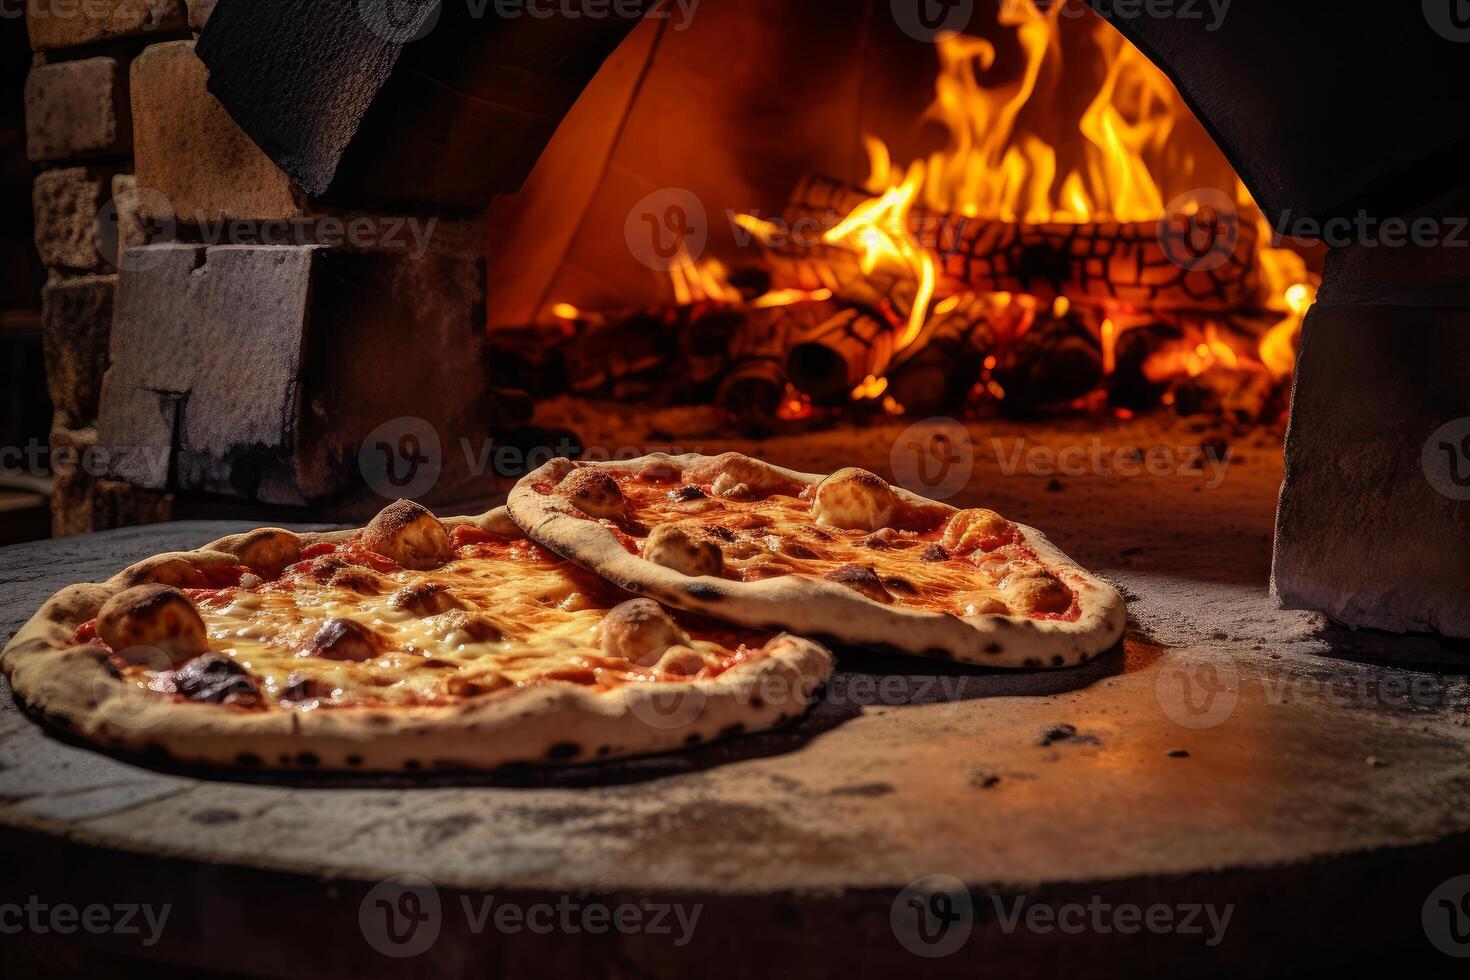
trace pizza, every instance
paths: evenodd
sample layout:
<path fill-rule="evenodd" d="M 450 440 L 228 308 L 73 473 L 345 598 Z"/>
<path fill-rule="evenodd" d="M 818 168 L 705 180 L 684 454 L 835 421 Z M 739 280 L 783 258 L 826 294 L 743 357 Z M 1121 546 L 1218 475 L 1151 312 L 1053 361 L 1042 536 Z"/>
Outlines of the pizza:
<path fill-rule="evenodd" d="M 1064 668 L 1085 662 L 1114 647 L 1123 633 L 1127 611 L 1119 592 L 1069 559 L 1034 528 L 1012 522 L 988 509 L 957 509 L 897 488 L 867 470 L 845 469 L 827 476 L 796 472 L 736 453 L 713 457 L 656 455 L 634 460 L 584 464 L 555 459 L 522 479 L 510 493 L 509 513 L 530 539 L 622 588 L 671 606 L 753 628 L 778 630 L 916 655 L 1005 668 Z"/>
<path fill-rule="evenodd" d="M 420 505 L 399 500 L 361 530 L 316 534 L 264 529 L 215 542 L 196 552 L 161 555 L 128 568 L 104 584 L 72 586 L 53 597 L 0 654 L 0 662 L 19 704 L 52 726 L 109 750 L 176 762 L 229 767 L 377 772 L 498 769 L 518 765 L 567 764 L 671 750 L 778 725 L 801 715 L 832 671 L 832 657 L 820 644 L 796 636 L 731 625 L 628 593 L 525 538 L 502 509 L 477 517 L 441 521 Z"/>

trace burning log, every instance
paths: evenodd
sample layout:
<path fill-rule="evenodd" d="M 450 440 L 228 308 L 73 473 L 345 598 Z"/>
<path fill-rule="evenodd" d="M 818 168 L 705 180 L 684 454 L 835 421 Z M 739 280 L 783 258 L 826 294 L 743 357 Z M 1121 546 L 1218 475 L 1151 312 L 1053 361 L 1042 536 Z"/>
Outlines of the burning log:
<path fill-rule="evenodd" d="M 688 397 L 711 385 L 726 372 L 734 336 L 744 327 L 745 314 L 717 304 L 700 303 L 656 309 L 637 308 L 600 315 L 594 322 L 579 321 L 565 331 L 546 325 L 492 331 L 489 344 L 495 383 L 520 389 L 537 398 L 567 393 L 588 394 L 605 392 L 636 384 L 640 378 L 676 363 L 680 367 L 672 383 L 666 378 L 657 379 L 657 390 L 668 397 Z"/>
<path fill-rule="evenodd" d="M 892 358 L 894 337 L 892 326 L 859 309 L 827 301 L 796 304 L 785 309 L 793 325 L 792 344 L 785 360 L 786 373 L 793 385 L 819 403 L 840 403 L 868 377 L 882 375 Z"/>
<path fill-rule="evenodd" d="M 1063 295 L 1075 303 L 1128 305 L 1153 310 L 1222 311 L 1259 305 L 1261 284 L 1256 258 L 1258 231 L 1233 213 L 1216 215 L 1193 230 L 1166 221 L 1144 222 L 1027 223 L 941 214 L 917 207 L 909 214 L 910 230 L 919 243 L 936 256 L 940 275 L 957 291 L 1023 293 L 1045 301 Z M 837 296 L 880 309 L 872 294 L 877 288 L 879 302 L 894 295 L 892 284 L 866 285 L 857 253 L 822 241 L 822 234 L 873 195 L 825 177 L 806 177 L 791 196 L 784 215 L 792 238 L 772 248 L 776 281 L 783 286 L 814 289 L 813 282 L 833 289 Z"/>
<path fill-rule="evenodd" d="M 1265 371 L 1216 371 L 1206 372 L 1198 376 L 1183 376 L 1174 383 L 1175 411 L 1182 416 L 1204 414 L 1243 426 L 1255 424 L 1286 408 L 1283 395 L 1287 390 Z"/>
<path fill-rule="evenodd" d="M 995 352 L 999 345 L 994 313 L 980 297 L 970 296 L 956 304 L 955 308 L 934 314 L 921 341 L 896 357 L 889 371 L 889 392 L 908 413 L 930 415 L 958 408 L 981 378 L 984 359 Z"/>
<path fill-rule="evenodd" d="M 1156 406 L 1168 387 L 1168 380 L 1155 380 L 1147 374 L 1145 367 L 1157 352 L 1181 340 L 1183 336 L 1182 330 L 1176 326 L 1160 322 L 1125 330 L 1115 341 L 1113 354 L 1114 366 L 1107 383 L 1109 405 L 1131 411 L 1142 411 Z"/>
<path fill-rule="evenodd" d="M 785 368 L 785 357 L 791 345 L 792 326 L 787 307 L 750 311 L 744 324 L 731 340 L 729 366 L 716 391 L 715 404 L 736 420 L 748 424 L 769 424 L 775 420 L 788 384 Z"/>
<path fill-rule="evenodd" d="M 992 378 L 1005 391 L 1001 409 L 1011 415 L 1022 415 L 1068 404 L 1089 394 L 1102 384 L 1105 378 L 1103 353 L 1095 336 L 1086 327 L 1081 317 L 1074 312 L 1063 317 L 1048 313 L 1038 316 L 1030 328 L 1007 347 L 992 373 Z"/>

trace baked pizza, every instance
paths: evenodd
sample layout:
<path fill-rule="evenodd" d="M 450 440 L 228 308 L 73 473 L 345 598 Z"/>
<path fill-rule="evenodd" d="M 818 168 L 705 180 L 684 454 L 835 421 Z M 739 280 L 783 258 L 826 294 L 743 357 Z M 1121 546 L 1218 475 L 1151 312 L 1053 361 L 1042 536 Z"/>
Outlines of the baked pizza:
<path fill-rule="evenodd" d="M 235 767 L 361 771 L 486 770 L 521 764 L 564 764 L 670 750 L 777 725 L 802 714 L 832 670 L 832 657 L 820 644 L 798 637 L 725 624 L 627 593 L 526 539 L 501 509 L 479 517 L 441 521 L 419 505 L 399 500 L 361 530 L 309 535 L 271 528 L 218 541 L 199 551 L 158 556 L 127 569 L 104 584 L 72 586 L 52 598 L 0 655 L 0 663 L 20 704 L 51 725 L 107 749 L 187 763 Z"/>
<path fill-rule="evenodd" d="M 869 471 L 849 468 L 827 476 L 795 472 L 732 452 L 718 457 L 657 455 L 629 461 L 583 464 L 556 459 L 521 480 L 510 494 L 509 514 L 533 541 L 633 593 L 751 628 L 779 630 L 917 655 L 1006 668 L 1064 667 L 1083 663 L 1113 647 L 1123 634 L 1127 608 L 1118 592 L 1056 549 L 1042 533 L 985 509 L 957 509 L 895 487 Z"/>

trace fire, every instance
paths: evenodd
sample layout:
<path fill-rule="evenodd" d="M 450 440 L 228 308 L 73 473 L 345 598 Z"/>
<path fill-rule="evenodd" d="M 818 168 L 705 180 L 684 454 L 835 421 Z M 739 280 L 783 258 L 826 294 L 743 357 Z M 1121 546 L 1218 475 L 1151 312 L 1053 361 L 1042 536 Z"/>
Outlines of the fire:
<path fill-rule="evenodd" d="M 870 276 L 881 264 L 892 263 L 911 274 L 919 286 L 906 327 L 895 342 L 895 349 L 901 351 L 912 345 L 919 337 L 928 318 L 928 309 L 935 292 L 937 275 L 934 255 L 919 244 L 909 230 L 909 216 L 919 189 L 925 182 L 925 164 L 916 160 L 900 184 L 887 190 L 881 196 L 860 205 L 840 223 L 825 233 L 824 240 L 831 244 L 845 244 L 860 252 L 863 273 Z"/>
<path fill-rule="evenodd" d="M 955 33 L 939 38 L 936 93 L 922 120 L 942 129 L 944 147 L 902 165 L 882 138 L 865 136 L 869 173 L 863 199 L 823 234 L 822 244 L 850 251 L 858 260 L 799 262 L 799 274 L 782 275 L 777 259 L 792 237 L 783 224 L 746 213 L 732 219 L 772 256 L 770 293 L 737 288 L 719 260 L 682 253 L 668 272 L 668 285 L 678 306 L 762 310 L 837 299 L 849 310 L 861 308 L 873 330 L 854 342 L 839 384 L 813 399 L 787 382 L 777 416 L 795 422 L 828 408 L 833 393 L 902 414 L 895 392 L 913 402 L 915 387 L 900 372 L 926 355 L 926 344 L 984 343 L 986 356 L 975 388 L 1000 401 L 1028 375 L 1014 366 L 1058 339 L 1068 356 L 1100 350 L 1103 373 L 1138 370 L 1156 385 L 1218 371 L 1239 372 L 1242 390 L 1270 390 L 1294 371 L 1298 338 L 1318 282 L 1297 253 L 1272 247 L 1274 233 L 1247 190 L 1212 147 L 1168 78 L 1100 17 L 1061 20 L 1057 1 L 1041 13 L 1025 0 L 1000 4 L 999 21 L 1018 53 L 1001 77 L 996 42 Z M 1230 279 L 1177 260 L 1161 235 L 1174 229 L 1180 202 L 1225 178 L 1235 183 L 1209 207 L 1231 220 L 1205 226 L 1256 233 L 1231 240 L 1254 243 L 1254 258 L 1228 252 Z M 976 219 L 967 231 L 941 227 L 940 241 L 958 241 L 968 249 L 959 263 L 915 228 L 950 219 Z M 1044 265 L 1056 253 L 1067 270 L 1049 284 L 1044 273 L 987 272 L 1005 258 L 1011 271 L 1036 251 Z M 603 318 L 559 303 L 550 312 L 563 325 L 595 324 Z M 1060 393 L 1058 404 L 1097 409 L 1108 394 L 1096 387 L 1084 397 Z M 1087 230 L 998 228 L 981 222 L 1048 226 L 1088 224 Z M 1186 404 L 1169 391 L 1161 396 L 1165 404 Z"/>
<path fill-rule="evenodd" d="M 681 245 L 680 252 L 669 272 L 677 305 L 686 306 L 699 302 L 708 302 L 737 304 L 743 301 L 739 291 L 730 284 L 726 267 L 717 259 L 711 258 L 695 261 L 690 255 L 685 246 Z"/>
<path fill-rule="evenodd" d="M 1000 24 L 1012 28 L 1023 57 L 1023 68 L 1010 80 L 996 85 L 986 81 L 998 55 L 992 42 L 976 37 L 949 34 L 937 45 L 940 63 L 935 99 L 925 116 L 949 133 L 946 147 L 899 169 L 886 143 L 871 135 L 865 140 L 871 168 L 866 190 L 873 195 L 827 234 L 826 241 L 860 252 L 864 273 L 885 266 L 908 270 L 918 286 L 916 301 L 894 347 L 901 351 L 920 339 L 931 316 L 941 314 L 954 298 L 935 277 L 935 257 L 916 240 L 909 217 L 916 206 L 940 214 L 1025 223 L 1156 222 L 1167 216 L 1163 174 L 1174 189 L 1193 187 L 1198 160 L 1170 140 L 1188 111 L 1169 79 L 1101 18 L 1089 17 L 1090 41 L 1105 67 L 1098 90 L 1069 132 L 1055 125 L 1063 57 L 1059 3 L 1043 14 L 1025 3 L 1001 4 Z M 1296 341 L 1306 311 L 1315 298 L 1315 280 L 1297 253 L 1270 247 L 1271 229 L 1242 183 L 1237 182 L 1235 197 L 1241 214 L 1259 227 L 1257 260 L 1266 291 L 1262 306 L 1283 316 L 1254 350 L 1238 349 L 1213 328 L 1192 347 L 1177 352 L 1177 373 L 1193 376 L 1211 368 L 1266 371 L 1279 379 L 1291 375 Z M 1115 370 L 1117 340 L 1125 331 L 1152 322 L 1146 311 L 1104 307 L 1095 318 L 1107 372 Z M 1073 303 L 1058 297 L 1052 315 L 1065 317 Z M 853 396 L 867 399 L 875 386 L 863 385 Z"/>

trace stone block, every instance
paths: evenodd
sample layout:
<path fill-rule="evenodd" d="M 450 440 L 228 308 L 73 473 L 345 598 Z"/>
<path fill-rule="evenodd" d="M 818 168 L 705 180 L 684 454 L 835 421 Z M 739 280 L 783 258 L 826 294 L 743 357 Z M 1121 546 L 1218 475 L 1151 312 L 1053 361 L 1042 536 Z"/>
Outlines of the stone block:
<path fill-rule="evenodd" d="M 173 507 L 173 496 L 167 493 L 150 490 L 111 480 L 98 480 L 93 489 L 93 528 L 97 531 L 165 522 L 171 519 Z"/>
<path fill-rule="evenodd" d="M 188 0 L 188 21 L 190 28 L 197 32 L 202 31 L 205 27 L 216 5 L 217 0 Z"/>
<path fill-rule="evenodd" d="M 161 491 L 169 488 L 176 442 L 177 420 L 183 398 L 177 394 L 144 388 L 111 370 L 104 379 L 98 422 L 98 447 L 103 456 L 101 472 L 139 487 Z"/>
<path fill-rule="evenodd" d="M 304 505 L 360 489 L 366 480 L 357 459 L 365 438 L 385 424 L 410 417 L 441 441 L 445 477 L 434 486 L 445 489 L 473 481 L 460 440 L 479 448 L 490 426 L 484 321 L 483 262 L 476 233 L 438 235 L 422 253 L 407 249 L 350 250 L 310 246 L 144 246 L 131 250 L 121 277 L 110 368 L 102 397 L 99 445 L 108 450 L 146 447 L 147 453 L 119 456 L 128 466 L 110 472 L 138 486 L 220 494 L 282 505 Z M 166 443 L 172 455 L 155 452 Z"/>
<path fill-rule="evenodd" d="M 91 471 L 97 437 L 95 428 L 71 429 L 64 420 L 59 418 L 51 431 L 49 440 L 51 455 L 52 483 L 51 505 L 53 537 L 63 537 L 91 532 L 93 528 L 93 494 L 95 475 Z"/>
<path fill-rule="evenodd" d="M 30 0 L 26 0 L 27 29 L 32 50 L 49 51 L 134 38 L 143 38 L 181 31 L 185 25 L 184 0 Z"/>
<path fill-rule="evenodd" d="M 35 242 L 42 261 L 48 267 L 100 273 L 107 265 L 98 244 L 98 217 L 111 194 L 111 181 L 109 172 L 87 167 L 70 167 L 42 172 L 35 180 L 32 195 L 35 220 Z"/>
<path fill-rule="evenodd" d="M 117 275 L 52 280 L 45 288 L 43 294 L 42 340 L 46 366 L 48 391 L 57 415 L 73 427 L 88 424 L 97 417 L 102 380 L 107 367 Z"/>
<path fill-rule="evenodd" d="M 112 56 L 37 65 L 28 74 L 24 92 L 28 158 L 34 162 L 127 155 L 131 148 L 132 131 L 126 70 L 122 62 Z"/>
<path fill-rule="evenodd" d="M 1433 306 L 1339 304 L 1328 301 L 1310 312 L 1301 344 L 1276 537 L 1272 590 L 1287 607 L 1320 610 L 1346 626 L 1396 631 L 1432 631 L 1470 638 L 1470 414 L 1470 313 Z"/>
<path fill-rule="evenodd" d="M 149 243 L 151 228 L 167 233 L 174 230 L 168 219 L 144 219 L 142 212 L 142 201 L 148 194 L 137 187 L 136 177 L 131 174 L 118 174 L 113 176 L 111 183 L 111 210 L 106 216 L 99 234 L 99 246 L 106 260 L 119 268 L 124 265 L 127 248 Z"/>
<path fill-rule="evenodd" d="M 135 169 L 138 186 L 155 192 L 142 199 L 142 213 L 147 217 L 166 217 L 197 224 L 225 218 L 252 221 L 289 219 L 302 214 L 304 199 L 293 183 L 243 131 L 207 89 L 208 73 L 194 53 L 194 41 L 180 41 L 149 46 L 132 64 L 131 76 Z M 155 214 L 165 204 L 171 214 Z"/>

